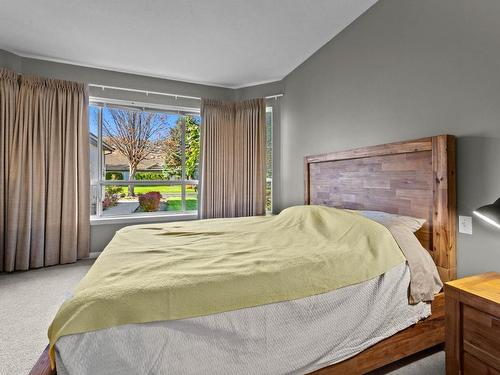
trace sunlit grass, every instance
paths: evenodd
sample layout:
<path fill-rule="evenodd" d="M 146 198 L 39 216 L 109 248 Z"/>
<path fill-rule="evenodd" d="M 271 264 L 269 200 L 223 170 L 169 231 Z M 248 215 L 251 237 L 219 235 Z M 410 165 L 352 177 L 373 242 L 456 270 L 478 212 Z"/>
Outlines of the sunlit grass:
<path fill-rule="evenodd" d="M 169 198 L 168 200 L 167 198 L 167 207 L 166 211 L 180 211 L 182 210 L 181 203 L 181 199 L 179 198 L 172 198 L 174 199 Z M 186 210 L 189 211 L 193 210 L 197 210 L 198 206 L 198 202 L 197 199 L 186 199 Z"/>
<path fill-rule="evenodd" d="M 135 185 L 134 190 L 135 194 L 142 194 L 153 191 L 157 191 L 163 194 L 174 194 L 176 193 L 181 194 L 181 185 L 162 185 L 158 186 L 144 185 Z M 191 186 L 186 186 L 186 193 L 196 193 L 196 190 Z M 128 190 L 128 186 L 121 186 L 121 193 L 127 194 Z"/>

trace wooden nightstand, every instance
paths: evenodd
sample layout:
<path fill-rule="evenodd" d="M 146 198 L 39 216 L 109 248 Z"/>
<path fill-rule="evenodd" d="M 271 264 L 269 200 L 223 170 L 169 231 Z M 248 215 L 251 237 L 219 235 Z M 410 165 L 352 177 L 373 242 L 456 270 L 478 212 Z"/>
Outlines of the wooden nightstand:
<path fill-rule="evenodd" d="M 444 286 L 445 296 L 446 367 L 446 375 L 500 375 L 500 273 L 491 272 L 448 282 Z"/>

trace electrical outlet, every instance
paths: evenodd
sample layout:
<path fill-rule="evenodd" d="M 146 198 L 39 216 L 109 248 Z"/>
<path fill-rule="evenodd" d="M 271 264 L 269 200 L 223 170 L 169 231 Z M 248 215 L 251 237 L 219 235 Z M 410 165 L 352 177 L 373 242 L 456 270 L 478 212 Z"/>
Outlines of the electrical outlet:
<path fill-rule="evenodd" d="M 468 234 L 472 234 L 472 217 L 468 216 L 459 216 L 459 232 L 461 233 Z"/>

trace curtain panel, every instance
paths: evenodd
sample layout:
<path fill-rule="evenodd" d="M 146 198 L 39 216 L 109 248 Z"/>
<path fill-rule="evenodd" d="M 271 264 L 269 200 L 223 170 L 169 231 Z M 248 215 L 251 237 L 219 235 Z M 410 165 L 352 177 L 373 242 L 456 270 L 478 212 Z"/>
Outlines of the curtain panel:
<path fill-rule="evenodd" d="M 15 120 L 12 130 L 8 135 L 10 151 L 6 156 L 9 172 L 6 211 L 3 271 L 23 270 L 58 264 L 69 263 L 88 256 L 89 250 L 89 175 L 88 122 L 87 118 L 88 100 L 85 84 L 33 77 L 21 77 Z"/>
<path fill-rule="evenodd" d="M 16 105 L 19 88 L 18 81 L 18 76 L 15 72 L 0 68 L 0 272 L 4 270 L 5 249 L 7 217 L 7 206 L 9 199 L 8 193 L 9 175 L 9 168 L 8 157 L 11 153 L 12 137 L 15 123 Z"/>
<path fill-rule="evenodd" d="M 201 129 L 201 161 L 200 218 L 216 218 L 265 215 L 265 105 L 264 99 L 255 99 L 234 103 L 228 103 L 215 100 L 203 99 L 201 109 L 202 122 Z"/>

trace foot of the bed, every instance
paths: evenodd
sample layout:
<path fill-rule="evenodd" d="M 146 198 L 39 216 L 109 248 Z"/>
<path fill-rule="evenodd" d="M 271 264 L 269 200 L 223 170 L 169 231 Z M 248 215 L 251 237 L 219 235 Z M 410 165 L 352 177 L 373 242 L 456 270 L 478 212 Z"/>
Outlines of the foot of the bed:
<path fill-rule="evenodd" d="M 340 375 L 355 375 L 364 374 L 409 356 L 444 343 L 445 339 L 444 314 L 444 293 L 439 293 L 435 298 L 432 304 L 432 315 L 410 327 L 380 342 L 351 358 L 324 368 L 312 373 L 315 375 Z"/>
<path fill-rule="evenodd" d="M 444 343 L 445 339 L 444 320 L 444 293 L 439 293 L 435 298 L 432 304 L 432 315 L 428 318 L 419 322 L 412 326 L 378 343 L 355 356 L 342 362 L 326 367 L 315 372 L 313 374 L 317 375 L 342 374 L 363 374 L 381 367 L 411 355 Z M 32 375 L 56 375 L 56 371 L 50 368 L 48 345 L 29 374 Z"/>
<path fill-rule="evenodd" d="M 56 371 L 51 369 L 50 365 L 49 352 L 49 347 L 47 346 L 43 352 L 30 372 L 29 375 L 55 375 Z"/>

